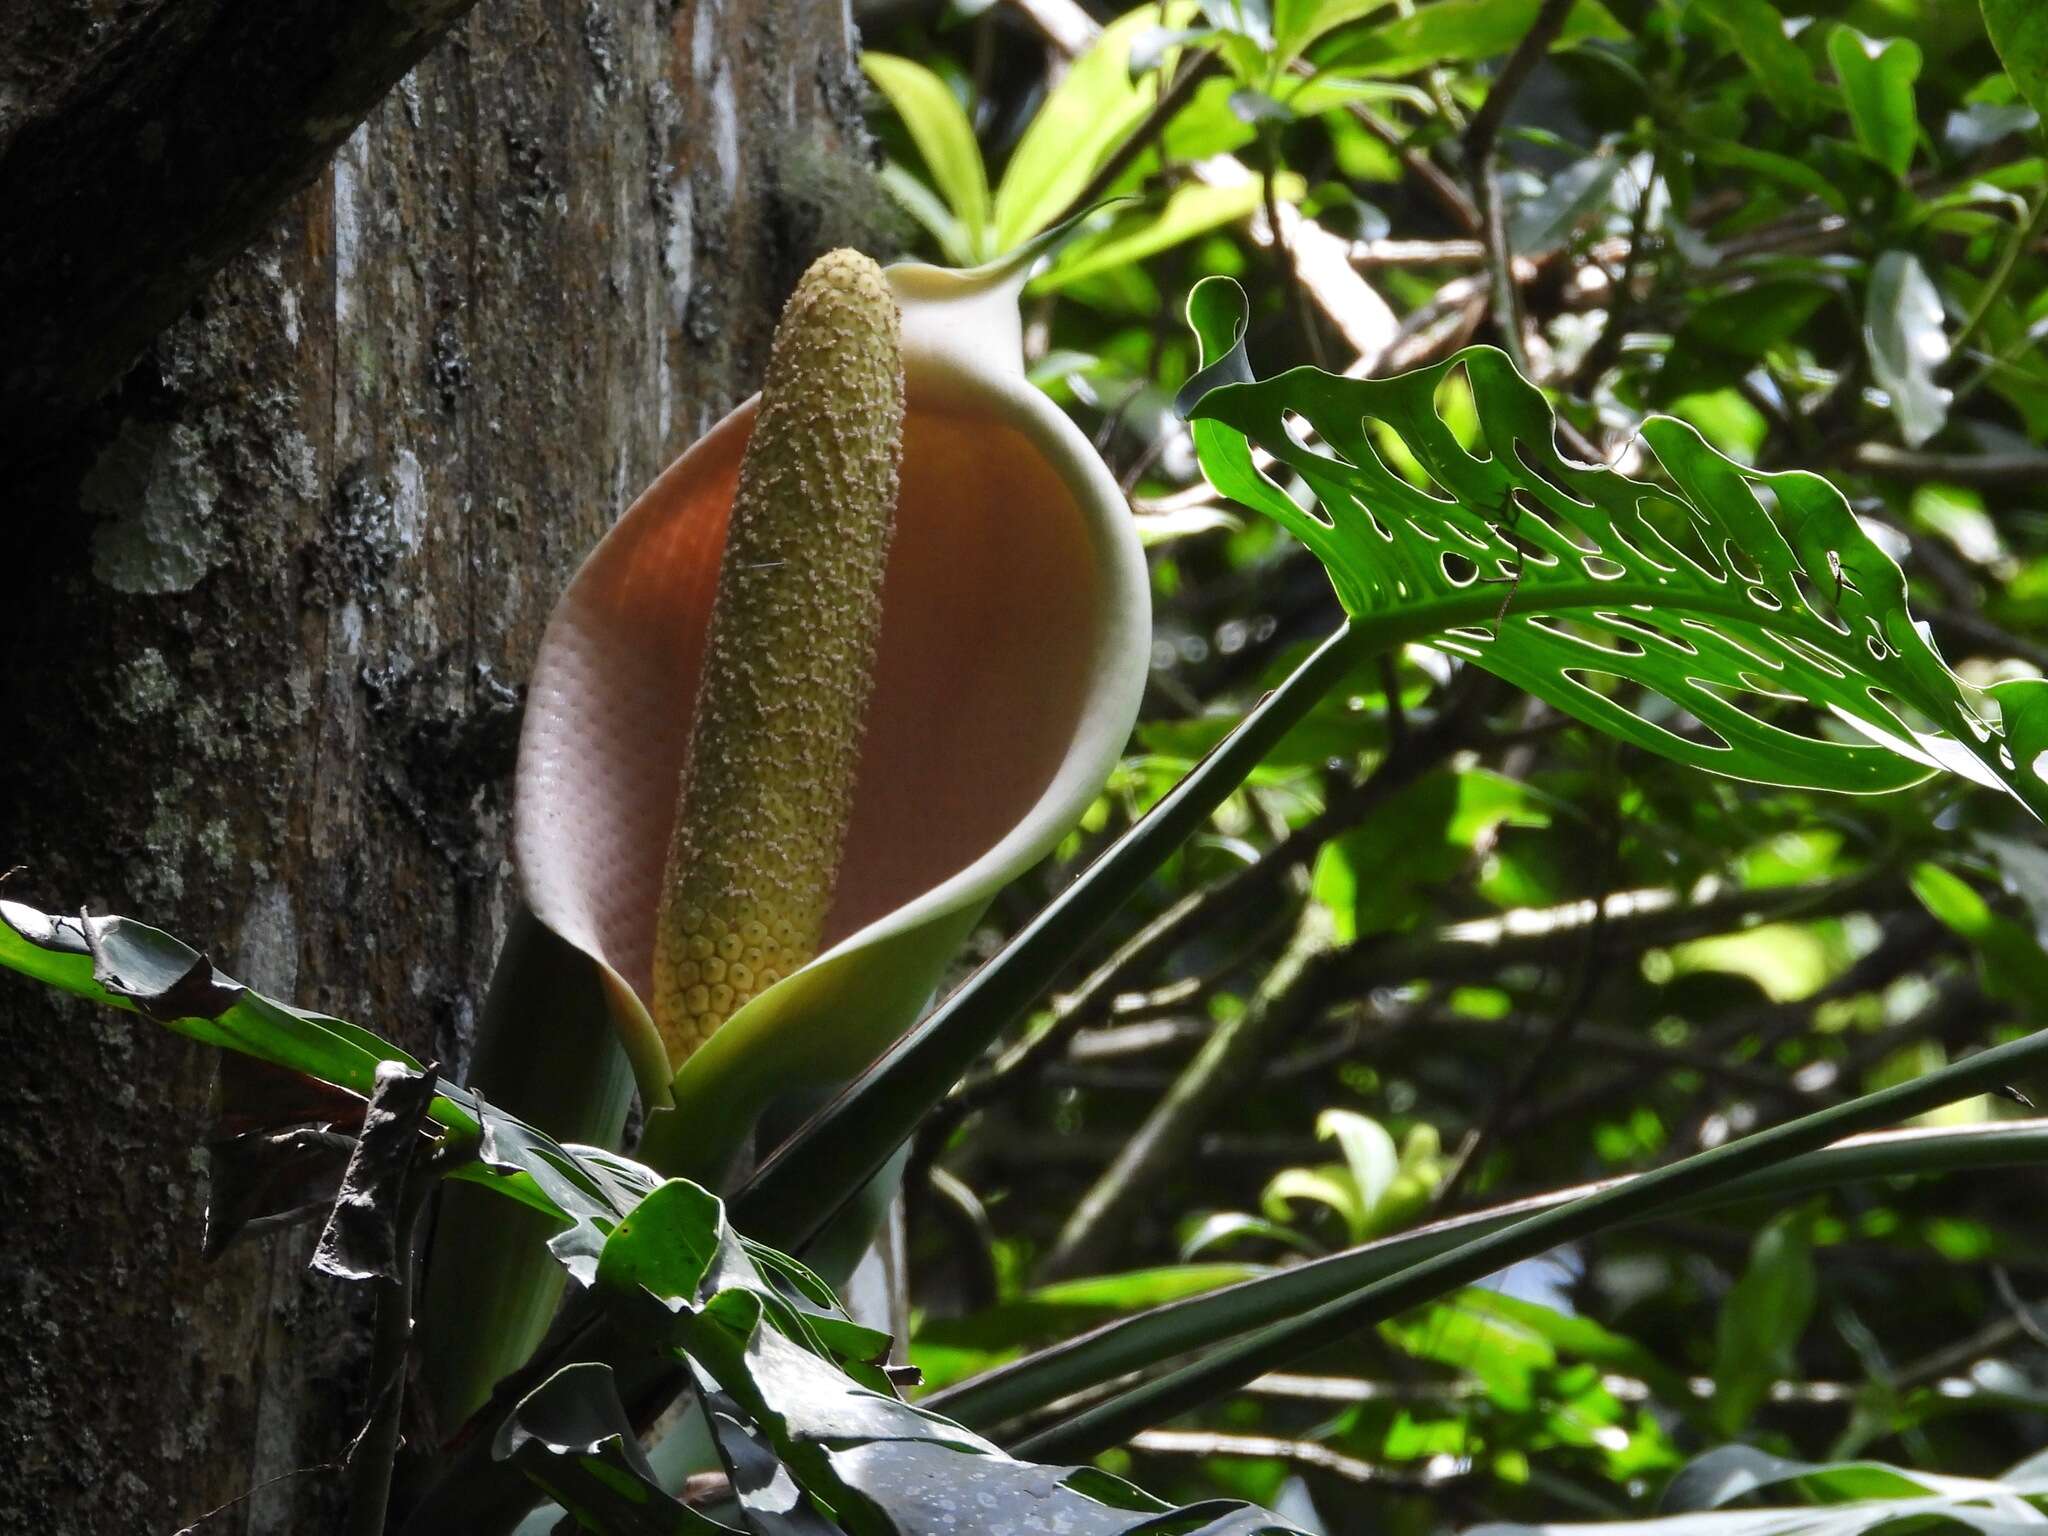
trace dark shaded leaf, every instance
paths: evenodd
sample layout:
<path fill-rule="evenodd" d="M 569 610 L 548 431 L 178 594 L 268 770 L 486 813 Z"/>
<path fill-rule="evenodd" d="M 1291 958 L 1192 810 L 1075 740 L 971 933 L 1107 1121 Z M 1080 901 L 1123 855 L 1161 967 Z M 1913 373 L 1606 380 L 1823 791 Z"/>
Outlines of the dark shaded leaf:
<path fill-rule="evenodd" d="M 595 1536 L 709 1536 L 734 1530 L 689 1508 L 662 1489 L 638 1442 L 619 1397 L 611 1369 L 598 1363 L 567 1366 L 522 1399 L 501 1430 L 493 1454 L 512 1462 Z"/>
<path fill-rule="evenodd" d="M 738 1403 L 803 1487 L 844 1515 L 851 1511 L 853 1528 L 917 1536 L 940 1531 L 1067 1532 L 1079 1536 L 1124 1536 L 1141 1531 L 1292 1532 L 1296 1528 L 1242 1504 L 1218 1502 L 1177 1511 L 1121 1480 L 1093 1468 L 1048 1467 L 1015 1460 L 981 1437 L 928 1411 L 866 1388 L 766 1323 L 757 1298 L 743 1297 L 740 1305 L 706 1313 L 706 1322 L 729 1331 L 714 1341 L 697 1328 L 693 1356 Z"/>
<path fill-rule="evenodd" d="M 379 1065 L 374 1089 L 326 1226 L 311 1261 L 313 1269 L 347 1280 L 398 1280 L 400 1244 L 411 1239 L 405 1230 L 407 1182 L 426 1143 L 422 1134 L 435 1093 L 436 1073 L 430 1068 L 418 1073 L 394 1061 Z"/>
<path fill-rule="evenodd" d="M 1828 94 L 1815 77 L 1811 63 L 1787 34 L 1784 15 L 1768 0 L 1695 0 L 1688 13 L 1718 26 L 1770 101 L 1785 115 L 1798 121 L 1825 106 Z"/>
<path fill-rule="evenodd" d="M 1796 1347 L 1812 1316 L 1818 1287 L 1807 1213 L 1791 1211 L 1773 1220 L 1757 1235 L 1746 1270 L 1724 1300 L 1717 1320 L 1712 1417 L 1721 1434 L 1733 1436 L 1744 1427 L 1775 1381 L 1796 1373 Z"/>
<path fill-rule="evenodd" d="M 1986 27 L 2000 60 L 2022 96 L 2039 114 L 2048 115 L 2048 11 L 2035 0 L 1981 0 Z"/>
<path fill-rule="evenodd" d="M 820 1513 L 783 1464 L 760 1431 L 746 1421 L 732 1398 L 700 1380 L 700 1398 L 733 1490 L 753 1536 L 830 1536 L 841 1528 Z"/>
<path fill-rule="evenodd" d="M 1620 155 L 1603 154 L 1584 157 L 1546 180 L 1539 194 L 1514 203 L 1510 209 L 1507 228 L 1510 249 L 1517 254 L 1533 256 L 1542 254 L 1566 242 L 1585 219 L 1607 204 L 1624 162 Z"/>
<path fill-rule="evenodd" d="M 351 1134 L 316 1126 L 299 1126 L 284 1130 L 250 1132 L 208 1143 L 208 1194 L 202 1251 L 206 1258 L 216 1257 L 237 1237 L 264 1233 L 315 1219 L 333 1208 L 356 1140 Z"/>

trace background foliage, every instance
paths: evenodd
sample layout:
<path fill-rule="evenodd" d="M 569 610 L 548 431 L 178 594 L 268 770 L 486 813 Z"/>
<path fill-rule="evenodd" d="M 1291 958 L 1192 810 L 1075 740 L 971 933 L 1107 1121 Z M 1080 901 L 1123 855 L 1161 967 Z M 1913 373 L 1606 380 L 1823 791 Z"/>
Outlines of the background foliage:
<path fill-rule="evenodd" d="M 325 1214 L 315 1267 L 374 1287 L 377 1358 L 365 1431 L 348 1454 L 352 1533 L 383 1530 L 399 1444 L 403 1529 L 512 1530 L 541 1488 L 590 1531 L 1023 1529 L 1238 1532 L 1642 1522 L 1703 1534 L 2040 1523 L 2048 1331 L 2030 1202 L 2048 1137 L 2027 1096 L 2048 969 L 2043 604 L 2048 188 L 2040 153 L 2048 32 L 2027 0 L 1873 0 L 1796 15 L 1761 0 L 1190 0 L 1098 17 L 1064 0 L 873 17 L 866 60 L 889 188 L 933 255 L 960 265 L 1049 249 L 1027 293 L 1028 361 L 1121 473 L 1151 545 L 1161 617 L 1145 721 L 1084 829 L 991 915 L 982 968 L 873 1072 L 718 1194 L 510 1117 L 358 1026 L 245 989 L 178 940 L 131 920 L 0 909 L 0 964 L 230 1052 L 208 1242 Z M 496 1189 L 540 1216 L 578 1289 L 537 1363 L 465 1427 L 407 1424 L 415 1228 L 440 1175 Z M 910 1371 L 793 1258 L 909 1129 Z M 682 1390 L 703 1406 L 696 1487 L 639 1442 Z"/>
<path fill-rule="evenodd" d="M 1213 0 L 1113 15 L 1036 2 L 901 17 L 866 34 L 890 183 L 943 259 L 983 258 L 1108 195 L 1030 289 L 1035 373 L 1097 438 L 1156 540 L 1157 672 L 1136 748 L 1067 865 L 1011 898 L 1012 922 L 1156 798 L 1339 619 L 1329 580 L 1302 544 L 1205 488 L 1172 401 L 1201 361 L 1181 313 L 1202 277 L 1233 277 L 1248 296 L 1247 352 L 1274 405 L 1330 435 L 1389 397 L 1328 390 L 1327 420 L 1274 377 L 1301 363 L 1372 380 L 1442 361 L 1471 341 L 1500 347 L 1542 391 L 1567 458 L 1685 479 L 1645 418 L 1662 412 L 1741 466 L 1827 475 L 1876 550 L 1900 563 L 1922 634 L 1970 686 L 2040 675 L 2048 556 L 2042 138 L 2043 34 L 2028 6 L 1917 0 L 1795 5 L 1756 0 L 1433 0 L 1420 4 Z M 1670 758 L 1716 751 L 1692 663 L 1657 681 L 1622 665 L 1595 690 L 1633 730 L 1618 742 L 1460 662 L 1501 626 L 1484 616 L 1471 640 L 1363 667 L 1285 738 L 1044 1009 L 925 1127 L 910 1183 L 918 1362 L 939 1386 L 1114 1317 L 1452 1213 L 1651 1166 L 1930 1069 L 2039 1025 L 2048 879 L 2034 818 L 2016 802 L 1934 775 L 1896 793 L 1855 797 L 1712 778 Z M 1734 1482 L 1671 1485 L 1686 1461 L 1729 1441 L 1808 1462 L 1862 1457 L 1989 1477 L 2039 1449 L 2047 1374 L 2032 1174 L 1889 1180 L 1652 1223 L 1564 1248 L 1264 1376 L 1227 1402 L 1142 1433 L 1108 1463 L 1176 1499 L 1229 1489 L 1335 1531 L 1639 1516 L 1739 1497 Z M 1435 371 L 1421 408 L 1471 450 L 1502 410 L 1461 366 Z M 1744 688 L 1740 656 L 1720 700 L 1772 725 L 1842 746 L 1862 739 Z M 1388 475 L 1431 485 L 1413 437 L 1366 422 Z M 1499 620 L 1518 575 L 1511 532 L 1476 561 Z M 2025 1103 L 1994 1094 L 1940 1112 L 1944 1125 L 2027 1117 Z M 1758 1503 L 1851 1496 L 1780 1469 Z M 1833 766 L 1802 781 L 1857 787 Z"/>

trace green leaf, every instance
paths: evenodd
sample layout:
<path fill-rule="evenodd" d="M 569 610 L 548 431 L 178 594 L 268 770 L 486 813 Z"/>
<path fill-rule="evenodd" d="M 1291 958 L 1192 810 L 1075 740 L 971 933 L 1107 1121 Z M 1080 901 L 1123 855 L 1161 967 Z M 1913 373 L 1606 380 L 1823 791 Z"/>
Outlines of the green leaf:
<path fill-rule="evenodd" d="M 1298 1527 L 1236 1501 L 1214 1501 L 1176 1511 L 1130 1484 L 1093 1468 L 1041 1466 L 1014 1459 L 989 1441 L 921 1406 L 905 1404 L 856 1382 L 827 1361 L 799 1348 L 747 1306 L 708 1310 L 689 1330 L 691 1357 L 727 1393 L 804 1490 L 829 1507 L 854 1531 L 1061 1530 L 1084 1536 L 1120 1536 L 1164 1529 L 1191 1530 L 1228 1519 L 1227 1530 L 1247 1536 L 1270 1532 L 1299 1536 Z M 962 1503 L 971 1499 L 972 1521 L 963 1525 Z"/>
<path fill-rule="evenodd" d="M 1284 68 L 1317 40 L 1335 29 L 1387 7 L 1393 0 L 1276 0 L 1273 18 L 1273 52 L 1276 65 Z"/>
<path fill-rule="evenodd" d="M 1001 248 L 988 246 L 991 210 L 984 164 L 971 122 L 945 81 L 923 65 L 909 59 L 873 51 L 861 53 L 861 67 L 900 118 L 923 159 L 932 180 L 963 227 L 977 259 L 987 259 Z"/>
<path fill-rule="evenodd" d="M 660 1299 L 694 1298 L 707 1278 L 726 1238 L 724 1206 L 714 1195 L 687 1180 L 671 1179 L 647 1196 L 620 1222 L 605 1245 L 597 1270 L 598 1284 L 616 1290 L 645 1289 Z"/>
<path fill-rule="evenodd" d="M 1435 1223 L 1132 1317 L 933 1395 L 927 1404 L 988 1433 L 1050 1402 L 1173 1358 L 1319 1309 L 1534 1214 L 1557 1209 L 1595 1193 L 1603 1186 L 1586 1185 Z M 1854 1180 L 2048 1162 L 2048 1121 L 1883 1133 L 1784 1161 L 1670 1208 L 1669 1214 L 1799 1195 Z"/>
<path fill-rule="evenodd" d="M 1900 37 L 1877 41 L 1848 25 L 1837 25 L 1828 38 L 1829 54 L 1842 88 L 1856 138 L 1862 148 L 1896 175 L 1904 176 L 1911 162 L 1920 135 L 1913 87 L 1922 66 L 1921 50 L 1912 41 Z"/>
<path fill-rule="evenodd" d="M 1739 1434 L 1775 1382 L 1797 1374 L 1797 1346 L 1811 1318 L 1816 1299 L 1817 1277 L 1812 1254 L 1811 1217 L 1805 1212 L 1786 1212 L 1765 1226 L 1754 1241 L 1747 1269 L 1724 1300 L 1717 1317 L 1712 1416 L 1721 1434 Z"/>
<path fill-rule="evenodd" d="M 1693 134 L 1686 139 L 1687 146 L 1695 156 L 1706 163 L 1749 172 L 1781 183 L 1820 200 L 1839 211 L 1847 209 L 1848 201 L 1843 190 L 1818 169 L 1803 160 L 1750 146 L 1735 140 Z"/>
<path fill-rule="evenodd" d="M 2048 12 L 2035 0 L 1981 0 L 1986 27 L 2001 62 L 2023 97 L 2040 114 L 2048 118 Z"/>
<path fill-rule="evenodd" d="M 1691 394 L 1741 377 L 1768 350 L 1794 337 L 1830 296 L 1830 290 L 1820 283 L 1795 279 L 1767 279 L 1715 295 L 1691 311 L 1678 330 L 1671 357 L 1658 377 Z"/>
<path fill-rule="evenodd" d="M 522 1399 L 500 1431 L 496 1449 L 574 1517 L 584 1530 L 605 1536 L 724 1536 L 734 1529 L 698 1513 L 665 1492 L 647 1459 L 620 1398 L 611 1369 L 597 1362 L 568 1365 Z"/>
<path fill-rule="evenodd" d="M 378 1063 L 390 1059 L 418 1072 L 422 1065 L 400 1049 L 344 1021 L 299 1010 L 265 997 L 214 971 L 208 958 L 160 930 L 124 917 L 69 917 L 43 913 L 17 903 L 0 901 L 0 965 L 106 1006 L 140 1013 L 180 1034 L 218 1048 L 235 1051 L 341 1087 L 368 1099 L 375 1090 Z"/>
<path fill-rule="evenodd" d="M 1275 518 L 1319 555 L 1355 625 L 1380 637 L 1431 641 L 1623 740 L 1687 764 L 1758 782 L 1860 793 L 1899 789 L 1942 767 L 2014 794 L 2039 814 L 2048 809 L 2048 789 L 2035 760 L 2048 745 L 2041 684 L 2001 686 L 1993 702 L 1955 677 L 1908 611 L 1900 567 L 1870 540 L 1835 487 L 1812 473 L 1751 471 L 1716 452 L 1686 423 L 1652 417 L 1640 431 L 1668 480 L 1655 483 L 1561 457 L 1551 408 L 1496 349 L 1475 348 L 1396 379 L 1353 380 L 1306 368 L 1254 382 L 1242 358 L 1244 299 L 1234 283 L 1210 278 L 1190 295 L 1205 368 L 1184 393 L 1205 475 L 1220 493 Z M 1468 453 L 1438 413 L 1438 391 L 1461 370 L 1476 402 L 1483 442 Z M 1372 444 L 1374 423 L 1394 432 L 1432 482 L 1422 489 L 1390 470 Z M 1306 511 L 1273 477 L 1292 470 L 1321 505 Z M 1254 443 L 1278 461 L 1270 474 L 1252 459 Z M 1296 439 L 1302 428 L 1321 436 L 1317 448 Z"/>
<path fill-rule="evenodd" d="M 1191 182 L 1175 189 L 1160 208 L 1119 220 L 1103 238 L 1085 245 L 1078 243 L 1030 288 L 1033 293 L 1058 291 L 1104 272 L 1139 262 L 1208 231 L 1250 216 L 1263 205 L 1263 180 L 1257 177 L 1226 187 Z M 1306 186 L 1301 177 L 1290 174 L 1280 177 L 1275 189 L 1279 200 L 1292 203 L 1300 200 Z"/>
<path fill-rule="evenodd" d="M 1706 20 L 1721 31 L 1748 68 L 1765 95 L 1782 113 L 1796 121 L 1825 106 L 1828 95 L 1817 79 L 1806 55 L 1787 34 L 1784 15 L 1768 0 L 1691 0 L 1686 15 Z"/>
<path fill-rule="evenodd" d="M 972 265 L 978 258 L 971 231 L 939 195 L 907 168 L 890 160 L 881 167 L 878 178 L 905 211 L 933 237 L 948 260 L 963 266 Z"/>
<path fill-rule="evenodd" d="M 1951 872 L 1929 862 L 1914 867 L 1909 876 L 1909 887 L 1931 915 L 1974 948 L 1983 967 L 1986 991 L 2030 1009 L 2048 994 L 2048 955 L 2033 930 L 1998 913 L 1969 885 Z"/>
<path fill-rule="evenodd" d="M 1114 21 L 1076 61 L 1041 104 L 1010 157 L 994 196 L 994 252 L 1008 251 L 1054 223 L 1067 212 L 1103 160 L 1144 116 L 1158 96 L 1155 74 L 1132 80 L 1131 49 L 1139 39 L 1192 13 L 1189 5 L 1143 6 Z"/>
<path fill-rule="evenodd" d="M 1387 75 L 1404 74 L 1442 64 L 1477 62 L 1510 52 L 1532 27 L 1543 0 L 1435 0 L 1405 16 L 1345 36 L 1316 55 L 1319 66 Z M 1600 0 L 1576 0 L 1553 47 L 1593 40 L 1624 42 L 1631 36 Z"/>
<path fill-rule="evenodd" d="M 1356 1331 L 1566 1242 L 1727 1190 L 1739 1179 L 1779 1172 L 1787 1158 L 1819 1149 L 1835 1137 L 1957 1102 L 2011 1079 L 2011 1074 L 2048 1056 L 2048 1030 L 1842 1104 L 1770 1128 L 1629 1180 L 1611 1182 L 1562 1203 L 1516 1209 L 1516 1220 L 1409 1262 L 1353 1291 L 1206 1348 L 1195 1360 L 1116 1394 L 1016 1443 L 1018 1449 L 1045 1456 L 1087 1454 L 1208 1401 L 1317 1348 L 1337 1343 Z M 1109 1329 L 1092 1336 L 1086 1370 L 1128 1370 L 1131 1353 L 1112 1350 Z M 1220 1305 L 1242 1305 L 1244 1286 L 1212 1299 Z M 1262 1284 L 1292 1280 L 1317 1266 L 1306 1266 Z"/>
<path fill-rule="evenodd" d="M 1989 1534 L 2028 1528 L 2041 1520 L 2035 1505 L 2048 1491 L 2048 1477 L 2032 1458 L 1993 1480 L 1937 1475 L 1874 1462 L 1848 1461 L 1813 1463 L 1782 1458 L 1746 1445 L 1728 1445 L 1706 1452 L 1674 1477 L 1664 1496 L 1665 1518 L 1626 1522 L 1521 1524 L 1493 1523 L 1472 1527 L 1464 1536 L 1592 1536 L 1626 1530 L 1632 1536 L 1805 1536 L 1858 1536 L 1883 1528 L 1917 1529 L 1953 1526 Z M 1775 1486 L 1806 1499 L 1808 1504 L 1724 1508 L 1735 1500 Z"/>
<path fill-rule="evenodd" d="M 1903 440 L 1911 448 L 1926 442 L 1946 424 L 1949 392 L 1934 381 L 1950 352 L 1941 297 L 1915 255 L 1895 250 L 1883 253 L 1872 268 L 1865 310 L 1864 335 L 1874 378 L 1887 394 Z"/>

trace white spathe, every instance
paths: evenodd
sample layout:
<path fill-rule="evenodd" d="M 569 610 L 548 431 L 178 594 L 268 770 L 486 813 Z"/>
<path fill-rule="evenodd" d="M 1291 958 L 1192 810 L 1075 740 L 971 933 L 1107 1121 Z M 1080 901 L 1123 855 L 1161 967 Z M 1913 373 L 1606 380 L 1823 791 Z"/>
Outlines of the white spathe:
<path fill-rule="evenodd" d="M 885 584 L 876 678 L 842 868 L 820 956 L 747 1003 L 674 1075 L 647 1010 L 656 909 L 731 498 L 758 401 L 745 402 L 683 455 L 631 507 L 577 573 L 548 625 L 532 679 L 518 765 L 512 845 L 524 896 L 539 920 L 596 962 L 648 1109 L 676 1108 L 671 1127 L 713 1163 L 736 1145 L 768 1102 L 793 1088 L 821 1088 L 849 1079 L 913 1022 L 989 899 L 1072 828 L 1113 768 L 1136 716 L 1150 649 L 1149 590 L 1137 532 L 1121 490 L 1084 435 L 1024 375 L 1017 301 L 1020 267 L 962 272 L 905 264 L 888 270 L 902 310 L 907 396 L 901 495 Z"/>

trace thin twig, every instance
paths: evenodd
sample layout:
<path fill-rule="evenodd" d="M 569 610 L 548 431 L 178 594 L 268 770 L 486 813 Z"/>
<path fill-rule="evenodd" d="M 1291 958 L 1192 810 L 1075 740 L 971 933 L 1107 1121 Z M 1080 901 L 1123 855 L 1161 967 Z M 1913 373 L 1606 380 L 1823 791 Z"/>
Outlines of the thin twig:
<path fill-rule="evenodd" d="M 2015 230 L 2012 238 L 2001 251 L 1999 260 L 1962 327 L 1951 344 L 1950 358 L 1960 358 L 1987 322 L 1993 310 L 2010 285 L 2024 256 L 2048 227 L 2048 189 L 2039 195 L 2026 220 Z"/>
<path fill-rule="evenodd" d="M 1389 1468 L 1351 1457 L 1319 1443 L 1259 1435 L 1246 1435 L 1204 1431 L 1146 1430 L 1130 1439 L 1130 1449 L 1142 1453 L 1204 1457 L 1232 1457 L 1287 1461 L 1330 1474 L 1358 1484 L 1413 1490 L 1434 1490 L 1470 1472 L 1462 1462 L 1440 1471 L 1431 1468 L 1421 1471 Z"/>
<path fill-rule="evenodd" d="M 1124 943 L 1080 984 L 1055 1002 L 1052 1026 L 1008 1051 L 988 1073 L 964 1083 L 949 1105 L 960 1112 L 1015 1092 L 1052 1061 L 1063 1055 L 1074 1036 L 1115 998 L 1199 932 L 1253 910 L 1291 874 L 1307 864 L 1329 840 L 1358 823 L 1391 796 L 1439 764 L 1469 740 L 1472 712 L 1490 690 L 1475 676 L 1427 727 L 1409 733 L 1405 749 L 1389 755 L 1373 772 L 1333 798 L 1321 813 L 1226 880 L 1205 886 L 1181 899 Z"/>
<path fill-rule="evenodd" d="M 382 1536 L 385 1528 L 394 1465 L 400 1442 L 407 1372 L 413 1329 L 414 1285 L 420 1216 L 437 1183 L 423 1160 L 409 1172 L 397 1220 L 394 1273 L 375 1283 L 376 1304 L 370 1372 L 371 1402 L 368 1419 L 346 1458 L 349 1489 L 345 1536 Z"/>
<path fill-rule="evenodd" d="M 1157 140 L 1174 117 L 1186 106 L 1196 88 L 1218 70 L 1218 58 L 1214 51 L 1204 52 L 1182 66 L 1158 97 L 1146 115 L 1119 144 L 1067 206 L 1067 213 L 1083 211 L 1104 199 L 1129 166 Z"/>
<path fill-rule="evenodd" d="M 1518 369 L 1526 374 L 1529 366 L 1520 333 L 1519 309 L 1498 178 L 1493 164 L 1500 133 L 1514 98 L 1561 31 L 1574 0 L 1545 0 L 1529 29 L 1506 60 L 1464 136 L 1465 161 L 1488 258 L 1494 322 L 1503 346 Z"/>
<path fill-rule="evenodd" d="M 1285 1039 L 1308 1013 L 1336 952 L 1327 914 L 1318 906 L 1305 908 L 1294 936 L 1239 1016 L 1222 1023 L 1108 1167 L 1104 1169 L 1074 1209 L 1042 1265 L 1039 1277 L 1042 1283 L 1087 1273 L 1159 1180 L 1181 1164 L 1224 1103 L 1276 1044 Z"/>
<path fill-rule="evenodd" d="M 1473 1169 L 1578 1026 L 1605 971 L 1597 963 L 1607 927 L 1609 908 L 1598 902 L 1573 963 L 1573 974 L 1566 998 L 1560 1004 L 1542 1041 L 1524 1059 L 1520 1069 L 1494 1099 L 1485 1118 L 1464 1137 L 1448 1170 L 1431 1197 L 1431 1208 L 1438 1211 L 1452 1200 Z M 1617 806 L 1603 822 L 1606 828 L 1595 889 L 1609 885 L 1618 858 L 1622 823 Z"/>
<path fill-rule="evenodd" d="M 1939 480 L 1979 486 L 2031 486 L 2048 478 L 2048 450 L 2022 449 L 1971 454 L 1907 449 L 1880 442 L 1868 441 L 1853 445 L 1846 456 L 1855 468 L 1911 480 Z"/>
<path fill-rule="evenodd" d="M 1263 123 L 1259 140 L 1262 152 L 1261 183 L 1263 207 L 1282 281 L 1298 320 L 1298 327 L 1314 364 L 1327 371 L 1329 364 L 1326 346 L 1301 272 L 1298 257 L 1281 217 L 1278 184 L 1284 168 L 1276 126 Z"/>

